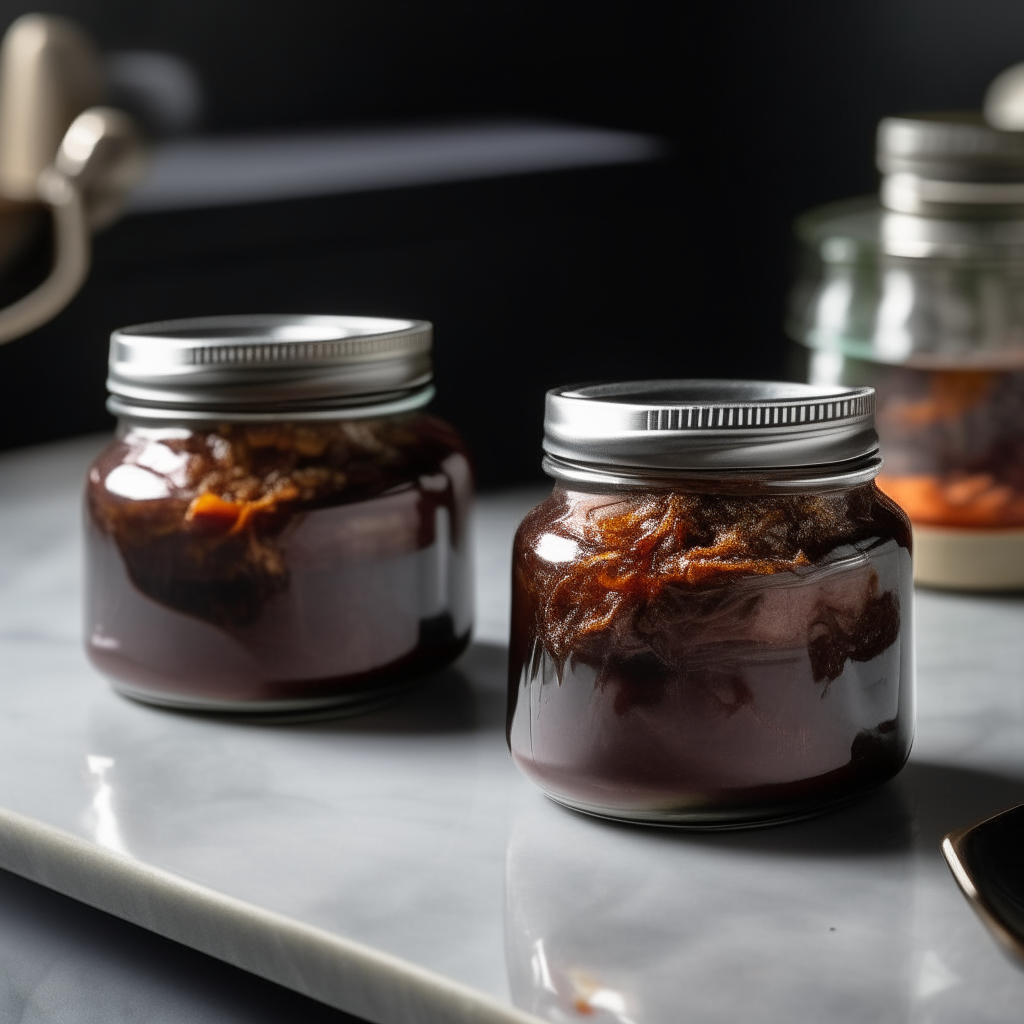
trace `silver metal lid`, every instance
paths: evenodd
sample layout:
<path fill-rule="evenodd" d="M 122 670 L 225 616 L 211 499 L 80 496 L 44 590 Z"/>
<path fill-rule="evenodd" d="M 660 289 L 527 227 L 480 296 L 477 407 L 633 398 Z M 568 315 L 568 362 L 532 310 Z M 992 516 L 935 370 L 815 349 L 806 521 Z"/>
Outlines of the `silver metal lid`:
<path fill-rule="evenodd" d="M 877 164 L 884 177 L 881 188 L 882 205 L 897 212 L 922 216 L 966 216 L 974 218 L 1020 216 L 1024 213 L 1024 132 L 999 130 L 987 124 L 980 112 L 948 112 L 884 118 L 879 124 L 877 138 Z"/>
<path fill-rule="evenodd" d="M 609 481 L 707 471 L 774 470 L 870 463 L 869 479 L 879 470 L 878 439 L 874 425 L 874 389 L 866 388 L 821 387 L 794 383 L 722 380 L 649 380 L 566 386 L 547 392 L 544 432 L 545 470 L 564 479 L 594 478 L 595 471 Z"/>
<path fill-rule="evenodd" d="M 235 419 L 320 418 L 396 411 L 421 406 L 432 398 L 432 325 L 425 321 L 348 316 L 255 314 L 161 321 L 122 328 L 111 333 L 108 385 L 111 396 L 107 404 L 113 413 L 160 419 Z"/>
<path fill-rule="evenodd" d="M 987 182 L 1024 182 L 1024 132 L 1001 131 L 990 126 L 979 111 L 953 111 L 883 118 L 879 123 L 877 138 L 877 158 L 879 170 L 884 174 L 909 173 L 940 181 Z"/>

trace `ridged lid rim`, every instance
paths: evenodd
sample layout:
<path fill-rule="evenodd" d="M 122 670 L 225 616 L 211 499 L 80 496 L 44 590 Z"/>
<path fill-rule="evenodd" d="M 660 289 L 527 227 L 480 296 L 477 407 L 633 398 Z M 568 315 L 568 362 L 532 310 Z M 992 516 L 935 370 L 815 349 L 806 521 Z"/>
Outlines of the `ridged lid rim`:
<path fill-rule="evenodd" d="M 865 458 L 879 450 L 874 424 L 874 390 L 870 388 L 823 387 L 774 381 L 667 379 L 567 385 L 547 393 L 543 449 L 549 456 L 579 465 L 628 467 L 648 471 L 764 469 L 829 465 Z"/>
<path fill-rule="evenodd" d="M 300 314 L 249 314 L 156 321 L 121 328 L 111 333 L 108 388 L 114 399 L 136 406 L 158 408 L 248 410 L 324 407 L 336 402 L 347 406 L 362 398 L 426 388 L 432 378 L 432 325 L 427 321 L 393 318 Z"/>

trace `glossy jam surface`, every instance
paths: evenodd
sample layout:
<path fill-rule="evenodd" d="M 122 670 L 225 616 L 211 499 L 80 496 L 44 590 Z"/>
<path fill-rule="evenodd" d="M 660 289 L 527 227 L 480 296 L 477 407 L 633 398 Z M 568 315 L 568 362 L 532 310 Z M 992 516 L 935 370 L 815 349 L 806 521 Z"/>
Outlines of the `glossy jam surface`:
<path fill-rule="evenodd" d="M 886 461 L 885 472 L 877 479 L 880 486 L 907 511 L 913 523 L 962 528 L 1024 528 L 1024 372 L 969 370 L 920 370 L 908 368 L 888 368 L 878 381 L 878 428 Z"/>
<path fill-rule="evenodd" d="M 802 814 L 880 784 L 901 769 L 912 737 L 913 693 L 910 533 L 905 515 L 872 484 L 845 491 L 821 494 L 731 496 L 664 491 L 588 493 L 557 485 L 551 497 L 527 516 L 517 534 L 514 557 L 508 736 L 515 763 L 552 797 L 584 811 L 635 820 L 711 825 L 778 819 Z"/>
<path fill-rule="evenodd" d="M 467 529 L 471 487 L 469 463 L 457 434 L 443 422 L 420 413 L 401 417 L 294 424 L 229 424 L 206 430 L 128 426 L 90 468 L 86 494 L 87 544 L 87 647 L 91 660 L 123 689 L 138 696 L 194 706 L 372 699 L 374 691 L 452 660 L 467 643 L 472 603 Z"/>

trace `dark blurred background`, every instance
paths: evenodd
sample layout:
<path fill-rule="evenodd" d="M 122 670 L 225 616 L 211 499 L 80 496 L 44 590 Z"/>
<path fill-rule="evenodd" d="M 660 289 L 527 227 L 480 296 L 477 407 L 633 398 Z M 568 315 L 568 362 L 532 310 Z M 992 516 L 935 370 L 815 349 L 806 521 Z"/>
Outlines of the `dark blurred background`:
<path fill-rule="evenodd" d="M 79 297 L 52 324 L 0 350 L 0 445 L 8 447 L 105 427 L 103 380 L 107 333 L 120 324 L 169 316 L 248 311 L 341 312 L 421 317 L 435 321 L 439 412 L 454 420 L 471 442 L 485 487 L 537 477 L 543 391 L 571 380 L 651 376 L 779 376 L 784 368 L 783 307 L 793 259 L 789 224 L 807 206 L 874 190 L 873 132 L 881 115 L 908 110 L 977 107 L 991 77 L 1024 56 L 1024 5 L 1017 0 L 775 0 L 771 3 L 457 3 L 380 0 L 71 0 L 38 4 L 0 0 L 0 28 L 28 10 L 74 16 L 111 53 L 159 51 L 181 57 L 198 81 L 203 102 L 180 124 L 153 122 L 154 130 L 208 136 L 524 119 L 613 128 L 664 140 L 651 158 L 386 188 L 366 188 L 242 203 L 140 210 L 97 237 L 93 275 Z"/>

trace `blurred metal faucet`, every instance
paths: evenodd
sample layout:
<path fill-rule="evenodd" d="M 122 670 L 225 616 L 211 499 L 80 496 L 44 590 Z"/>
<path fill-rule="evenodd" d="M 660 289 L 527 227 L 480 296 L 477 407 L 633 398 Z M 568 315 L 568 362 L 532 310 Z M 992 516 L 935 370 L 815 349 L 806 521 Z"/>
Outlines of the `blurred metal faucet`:
<path fill-rule="evenodd" d="M 0 307 L 0 344 L 23 335 L 55 316 L 75 295 L 89 271 L 91 232 L 116 219 L 131 189 L 146 173 L 147 147 L 133 120 L 121 110 L 99 105 L 104 89 L 101 59 L 90 38 L 73 23 L 57 16 L 29 14 L 14 21 L 0 43 L 0 282 L 16 277 L 19 269 L 38 247 L 40 232 L 52 224 L 52 257 L 49 268 Z"/>

